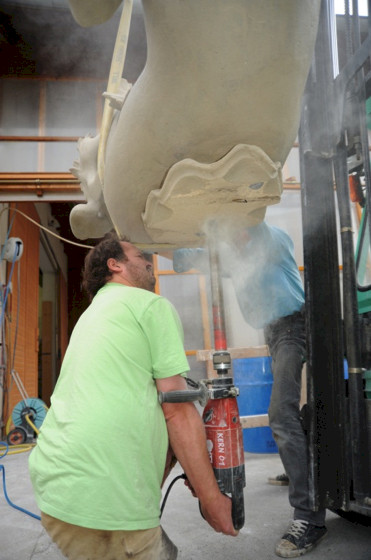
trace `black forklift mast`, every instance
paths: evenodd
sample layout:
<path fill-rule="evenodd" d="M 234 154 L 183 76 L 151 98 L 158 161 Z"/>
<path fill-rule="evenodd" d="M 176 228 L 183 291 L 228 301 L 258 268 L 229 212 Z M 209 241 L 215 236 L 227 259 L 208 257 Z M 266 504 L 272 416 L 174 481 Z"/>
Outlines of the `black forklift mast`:
<path fill-rule="evenodd" d="M 306 418 L 308 434 L 310 466 L 310 494 L 313 508 L 326 507 L 334 510 L 355 511 L 371 517 L 370 498 L 370 452 L 368 442 L 366 407 L 363 389 L 363 371 L 360 324 L 358 309 L 353 237 L 349 192 L 349 175 L 348 162 L 350 157 L 364 167 L 368 201 L 370 188 L 369 151 L 365 118 L 365 103 L 363 67 L 371 53 L 371 40 L 369 35 L 361 45 L 356 0 L 352 4 L 353 17 L 347 8 L 344 21 L 353 35 L 351 48 L 347 45 L 347 60 L 336 77 L 334 72 L 333 21 L 333 1 L 322 0 L 320 19 L 314 58 L 304 95 L 299 137 L 302 207 L 307 329 L 307 347 L 308 407 Z M 343 290 L 341 298 L 339 271 L 337 212 L 338 210 L 343 270 Z M 344 378 L 344 358 L 347 358 L 349 379 L 347 386 Z M 366 203 L 368 213 L 370 205 Z"/>

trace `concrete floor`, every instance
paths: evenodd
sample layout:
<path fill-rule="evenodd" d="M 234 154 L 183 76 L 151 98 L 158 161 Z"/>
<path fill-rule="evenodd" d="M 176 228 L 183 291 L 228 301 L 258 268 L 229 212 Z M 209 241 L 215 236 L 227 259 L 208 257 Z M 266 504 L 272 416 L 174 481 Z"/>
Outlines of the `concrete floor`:
<path fill-rule="evenodd" d="M 282 473 L 282 466 L 278 454 L 254 454 L 246 453 L 246 471 L 247 483 L 245 495 L 246 522 L 238 537 L 232 538 L 215 533 L 200 516 L 197 501 L 184 486 L 182 480 L 176 482 L 169 496 L 162 519 L 162 525 L 179 550 L 179 560 L 268 560 L 275 559 L 274 548 L 276 542 L 286 529 L 291 517 L 291 510 L 287 498 L 287 487 L 272 486 L 267 483 L 267 477 Z M 0 560 L 63 560 L 63 557 L 44 531 L 39 521 L 8 505 L 1 488 L 0 497 Z M 328 535 L 308 556 L 312 560 L 371 560 L 371 528 L 352 524 L 330 512 L 327 519 Z M 0 464 L 5 467 L 6 487 L 9 499 L 16 505 L 35 513 L 39 513 L 34 500 L 27 468 L 28 452 L 15 455 L 8 455 L 0 459 Z M 182 471 L 176 466 L 169 481 Z"/>

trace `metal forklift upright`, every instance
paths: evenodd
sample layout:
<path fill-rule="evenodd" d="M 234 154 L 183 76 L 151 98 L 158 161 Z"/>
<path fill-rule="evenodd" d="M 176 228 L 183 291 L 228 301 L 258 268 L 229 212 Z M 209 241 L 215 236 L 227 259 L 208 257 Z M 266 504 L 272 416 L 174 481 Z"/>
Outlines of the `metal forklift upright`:
<path fill-rule="evenodd" d="M 323 0 L 314 59 L 304 95 L 299 137 L 302 198 L 303 232 L 308 352 L 307 359 L 309 420 L 308 427 L 310 466 L 310 492 L 313 508 L 323 507 L 348 511 L 352 500 L 361 505 L 367 496 L 370 482 L 365 406 L 362 385 L 362 370 L 360 360 L 359 320 L 357 315 L 353 244 L 349 208 L 348 175 L 345 144 L 345 137 L 350 131 L 345 113 L 350 91 L 349 84 L 369 55 L 364 42 L 361 48 L 347 62 L 335 79 L 332 25 L 334 18 L 332 1 Z M 343 314 L 340 287 L 336 211 L 338 207 L 343 263 Z M 344 355 L 348 359 L 349 373 L 348 396 L 344 379 Z M 337 182 L 334 190 L 334 175 Z M 338 204 L 336 208 L 335 192 Z"/>
<path fill-rule="evenodd" d="M 333 77 L 330 38 L 330 25 L 327 1 L 322 1 L 320 19 L 314 59 L 304 95 L 299 137 L 302 202 L 304 265 L 304 275 L 306 298 L 308 405 L 308 422 L 310 493 L 313 509 L 325 507 L 343 507 L 347 500 L 347 469 L 345 445 L 345 399 L 343 377 L 343 347 L 341 323 L 341 307 L 337 242 L 335 199 L 333 184 L 332 149 L 333 124 L 331 112 L 332 83 Z"/>

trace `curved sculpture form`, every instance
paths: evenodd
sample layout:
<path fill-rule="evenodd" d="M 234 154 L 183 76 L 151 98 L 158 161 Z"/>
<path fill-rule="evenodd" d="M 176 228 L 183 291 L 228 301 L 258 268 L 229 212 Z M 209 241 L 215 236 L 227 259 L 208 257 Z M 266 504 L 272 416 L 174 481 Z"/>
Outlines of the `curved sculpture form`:
<path fill-rule="evenodd" d="M 279 202 L 282 189 L 281 166 L 279 162 L 275 163 L 258 147 L 240 144 L 236 146 L 221 159 L 211 164 L 201 164 L 190 159 L 182 160 L 171 167 L 161 188 L 151 191 L 148 196 L 145 211 L 142 216 L 146 231 L 158 242 L 168 243 L 168 239 L 176 237 L 178 243 L 187 246 L 192 242 L 191 238 L 202 242 L 202 236 L 206 235 L 206 218 L 229 223 L 236 227 L 240 224 L 256 225 L 264 219 L 266 206 Z"/>
<path fill-rule="evenodd" d="M 127 96 L 112 125 L 106 149 L 103 200 L 113 224 L 119 232 L 129 234 L 133 242 L 153 245 L 167 243 L 180 246 L 200 246 L 200 225 L 210 218 L 248 224 L 263 220 L 266 205 L 278 202 L 281 193 L 280 170 L 295 140 L 299 123 L 301 98 L 312 58 L 319 14 L 320 0 L 204 0 L 142 0 L 149 51 L 145 68 Z M 228 155 L 245 146 L 245 161 L 234 166 L 232 181 L 225 180 L 221 189 L 221 179 L 228 171 L 230 163 Z M 274 168 L 276 175 L 275 184 L 266 198 L 258 188 L 249 190 L 249 196 L 244 192 L 251 184 L 266 183 L 268 172 Z M 83 230 L 84 210 L 78 206 L 71 218 L 71 225 L 76 237 Z M 187 167 L 188 177 L 192 176 L 192 189 L 188 189 L 184 173 L 180 182 L 176 166 Z M 256 171 L 259 167 L 263 171 L 260 180 Z M 70 0 L 76 9 L 79 0 Z M 217 191 L 218 204 L 212 204 Z M 182 197 L 182 189 L 191 194 Z M 219 171 L 219 178 L 214 174 L 217 166 Z"/>

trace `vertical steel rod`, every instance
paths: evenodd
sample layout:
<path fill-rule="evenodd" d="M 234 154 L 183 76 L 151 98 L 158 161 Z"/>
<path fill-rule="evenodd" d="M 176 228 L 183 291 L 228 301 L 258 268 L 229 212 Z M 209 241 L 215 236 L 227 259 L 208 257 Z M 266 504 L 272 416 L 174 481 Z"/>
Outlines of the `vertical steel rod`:
<path fill-rule="evenodd" d="M 210 272 L 211 290 L 212 302 L 213 325 L 214 333 L 214 347 L 216 351 L 220 351 L 227 350 L 226 331 L 225 327 L 224 308 L 222 285 L 220 270 L 217 231 L 217 224 L 213 221 L 210 225 L 208 233 L 208 244 L 209 252 Z"/>

